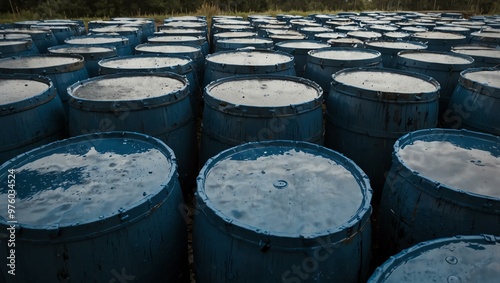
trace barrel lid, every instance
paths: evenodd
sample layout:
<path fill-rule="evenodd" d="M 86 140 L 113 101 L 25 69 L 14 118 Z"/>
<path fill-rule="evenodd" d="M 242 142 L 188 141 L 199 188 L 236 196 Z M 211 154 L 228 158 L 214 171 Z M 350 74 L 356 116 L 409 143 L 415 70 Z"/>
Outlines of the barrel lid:
<path fill-rule="evenodd" d="M 412 26 L 405 26 L 407 27 L 402 27 L 401 30 L 406 31 L 412 33 L 420 33 L 428 31 L 428 29 L 424 27 Z"/>
<path fill-rule="evenodd" d="M 168 22 L 164 23 L 164 26 L 170 27 L 174 27 L 179 28 L 177 27 L 192 28 L 205 28 L 207 27 L 207 23 L 206 22 L 196 21 L 198 22 L 188 21 L 170 21 L 172 22 Z"/>
<path fill-rule="evenodd" d="M 52 82 L 49 78 L 35 75 L 21 74 L 13 74 L 11 75 L 0 75 L 0 116 L 4 115 L 8 115 L 35 107 L 44 103 L 56 97 L 56 93 Z"/>
<path fill-rule="evenodd" d="M 29 50 L 33 48 L 33 44 L 31 40 L 1 40 L 0 38 L 0 58 L 4 56 L 1 55 L 11 55 L 14 53 L 21 52 L 27 50 Z M 1 53 L 6 53 L 4 54 Z"/>
<path fill-rule="evenodd" d="M 271 66 L 280 69 L 287 67 L 293 67 L 294 59 L 292 55 L 283 52 L 264 50 L 229 50 L 206 55 L 206 62 L 211 65 L 211 67 L 221 66 L 221 68 L 227 68 L 227 66 L 234 66 L 238 67 L 247 66 Z"/>
<path fill-rule="evenodd" d="M 462 35 L 453 33 L 446 32 L 432 31 L 428 31 L 426 32 L 418 32 L 412 35 L 412 37 L 423 39 L 447 40 L 462 40 L 466 39 L 466 37 Z"/>
<path fill-rule="evenodd" d="M 66 44 L 62 45 L 54 46 L 48 48 L 49 53 L 56 54 L 77 54 L 82 55 L 85 59 L 101 58 L 112 57 L 117 55 L 116 48 L 112 46 L 103 46 L 95 45 L 97 46 L 89 45 L 75 45 Z"/>
<path fill-rule="evenodd" d="M 329 32 L 325 33 L 321 33 L 315 34 L 315 38 L 318 39 L 318 38 L 323 39 L 330 39 L 343 38 L 347 37 L 347 34 L 338 32 Z"/>
<path fill-rule="evenodd" d="M 185 45 L 175 44 L 177 45 L 169 44 L 140 44 L 134 49 L 138 52 L 143 52 L 171 54 L 180 54 L 193 53 L 197 53 L 202 54 L 199 56 L 203 56 L 200 46 L 189 45 Z"/>
<path fill-rule="evenodd" d="M 187 36 L 178 35 L 174 36 L 158 36 L 148 37 L 148 42 L 153 43 L 173 43 L 192 42 L 198 42 L 203 43 L 201 42 L 205 41 L 204 37 L 196 36 Z"/>
<path fill-rule="evenodd" d="M 59 26 L 60 25 L 35 25 L 31 27 L 31 29 L 35 29 L 50 30 L 53 32 L 64 32 L 71 31 L 71 27 L 63 25 Z"/>
<path fill-rule="evenodd" d="M 189 57 L 181 56 L 158 56 L 151 54 L 141 54 L 143 55 L 122 56 L 102 60 L 98 63 L 102 74 L 119 72 L 142 71 L 168 71 L 183 70 L 180 72 L 175 72 L 184 74 L 192 70 L 191 65 L 192 61 Z M 113 71 L 106 71 L 111 70 Z"/>
<path fill-rule="evenodd" d="M 343 65 L 347 60 L 349 65 L 349 66 L 353 67 L 357 65 L 361 66 L 374 65 L 381 63 L 381 53 L 375 50 L 355 48 L 351 47 L 332 47 L 330 48 L 325 48 L 314 50 L 308 51 L 308 61 L 315 62 L 324 66 L 336 66 Z M 360 64 L 356 64 L 357 61 Z"/>
<path fill-rule="evenodd" d="M 297 77 L 287 76 L 262 75 L 260 76 L 240 76 L 223 78 L 210 83 L 205 89 L 205 103 L 225 112 L 244 113 L 245 116 L 257 115 L 258 117 L 288 114 L 295 114 L 317 108 L 321 106 L 323 91 L 317 84 L 309 80 Z"/>
<path fill-rule="evenodd" d="M 170 36 L 175 35 L 173 36 L 180 35 L 186 35 L 197 36 L 206 35 L 206 32 L 201 30 L 192 29 L 168 28 L 163 28 L 159 25 L 159 32 L 155 32 L 154 35 L 157 36 Z"/>
<path fill-rule="evenodd" d="M 299 49 L 306 50 L 317 49 L 321 48 L 330 47 L 329 44 L 320 41 L 304 40 L 288 40 L 290 41 L 286 41 L 280 42 L 276 44 L 277 48 L 291 49 L 295 49 L 295 50 Z"/>
<path fill-rule="evenodd" d="M 454 53 L 466 55 L 473 57 L 477 64 L 481 60 L 485 62 L 483 63 L 490 63 L 493 65 L 500 65 L 500 49 L 490 48 L 476 48 L 478 49 L 470 48 L 471 49 L 465 48 L 453 48 L 452 51 Z"/>
<path fill-rule="evenodd" d="M 437 99 L 440 86 L 436 80 L 426 75 L 406 71 L 382 68 L 352 68 L 342 70 L 332 75 L 332 88 L 339 90 L 345 90 L 357 96 L 381 100 L 394 101 L 402 101 L 406 102 L 411 101 L 428 101 Z"/>
<path fill-rule="evenodd" d="M 368 281 L 370 283 L 413 282 L 423 282 L 427 281 L 440 282 L 497 282 L 499 273 L 498 268 L 498 263 L 500 260 L 500 238 L 489 235 L 484 235 L 480 236 L 458 236 L 451 238 L 444 238 L 420 243 L 393 256 L 375 271 Z"/>
<path fill-rule="evenodd" d="M 294 34 L 273 34 L 269 35 L 269 38 L 277 40 L 293 41 L 294 40 L 302 40 L 306 38 L 306 36 L 302 34 L 296 33 Z"/>
<path fill-rule="evenodd" d="M 128 224 L 150 213 L 163 203 L 174 188 L 176 169 L 174 152 L 162 142 L 152 137 L 136 133 L 125 133 L 111 132 L 80 136 L 51 143 L 28 152 L 6 162 L 0 169 L 0 179 L 7 183 L 8 169 L 15 169 L 16 179 L 16 226 L 23 230 L 18 236 L 28 240 L 55 241 L 89 237 L 93 234 L 101 234 Z M 0 203 L 7 206 L 7 185 L 0 188 Z M 0 226 L 6 226 L 8 217 L 6 209 L 0 212 Z"/>
<path fill-rule="evenodd" d="M 34 35 L 50 35 L 52 31 L 48 30 L 29 29 L 19 29 L 13 28 L 11 29 L 4 29 L 0 30 L 0 32 L 11 33 L 27 34 Z"/>
<path fill-rule="evenodd" d="M 114 26 L 105 26 L 107 27 L 103 27 L 95 28 L 91 29 L 90 31 L 94 33 L 125 33 L 129 34 L 136 33 L 140 30 L 139 29 L 134 27 Z"/>
<path fill-rule="evenodd" d="M 471 32 L 471 37 L 475 37 L 487 39 L 498 40 L 500 39 L 500 33 L 494 32 L 473 32 L 472 34 Z"/>
<path fill-rule="evenodd" d="M 0 40 L 24 40 L 24 41 L 28 40 L 28 41 L 32 39 L 31 35 L 27 34 L 19 33 L 4 33 L 0 35 Z"/>
<path fill-rule="evenodd" d="M 399 27 L 392 25 L 384 25 L 377 24 L 369 26 L 369 29 L 373 29 L 378 31 L 389 32 L 393 32 L 399 30 Z"/>
<path fill-rule="evenodd" d="M 333 30 L 332 29 L 319 26 L 318 27 L 314 26 L 316 27 L 304 27 L 300 29 L 300 31 L 305 32 L 315 32 L 319 33 L 326 32 L 333 32 Z"/>
<path fill-rule="evenodd" d="M 449 66 L 454 66 L 453 70 L 462 69 L 462 70 L 473 66 L 475 60 L 471 57 L 466 55 L 457 54 L 452 52 L 442 52 L 422 50 L 412 50 L 410 51 L 402 51 L 398 53 L 399 60 L 400 64 L 408 66 L 414 66 L 420 62 L 429 63 L 424 65 L 426 68 L 429 64 L 436 65 L 443 64 Z"/>
<path fill-rule="evenodd" d="M 217 23 L 213 25 L 214 27 L 214 29 L 227 30 L 251 30 L 255 29 L 251 26 L 250 25 L 234 24 Z"/>
<path fill-rule="evenodd" d="M 424 44 L 419 42 L 409 41 L 368 41 L 364 44 L 370 47 L 378 48 L 383 49 L 404 50 L 424 50 L 428 47 Z"/>
<path fill-rule="evenodd" d="M 382 36 L 382 34 L 377 32 L 369 31 L 351 31 L 347 33 L 348 36 L 364 40 L 374 39 L 381 38 Z"/>
<path fill-rule="evenodd" d="M 107 111 L 114 109 L 125 107 L 130 110 L 159 107 L 174 103 L 186 97 L 188 94 L 187 88 L 188 84 L 186 77 L 173 73 L 168 72 L 160 73 L 131 72 L 129 73 L 123 73 L 99 76 L 76 83 L 68 87 L 68 93 L 71 98 L 69 101 L 69 106 L 79 109 L 87 109 Z"/>
<path fill-rule="evenodd" d="M 438 26 L 434 28 L 433 31 L 451 32 L 466 32 L 470 31 L 470 29 L 465 27 L 457 26 Z"/>
<path fill-rule="evenodd" d="M 498 145 L 500 141 L 500 137 L 482 133 L 463 130 L 439 129 L 428 129 L 414 132 L 401 137 L 394 145 L 394 160 L 428 182 L 433 184 L 432 188 L 439 188 L 439 192 L 432 192 L 456 200 L 462 200 L 467 197 L 476 201 L 468 201 L 467 205 L 475 205 L 483 210 L 484 199 L 495 200 L 494 210 L 498 210 L 500 206 L 500 193 L 498 189 L 500 185 L 500 149 Z"/>
<path fill-rule="evenodd" d="M 289 141 L 270 141 L 244 144 L 222 152 L 209 160 L 202 169 L 197 179 L 197 203 L 208 217 L 222 227 L 233 226 L 232 234 L 251 241 L 268 243 L 271 248 L 282 243 L 293 244 L 292 239 L 301 241 L 331 234 L 333 240 L 338 238 L 345 239 L 347 229 L 365 221 L 370 213 L 371 188 L 367 177 L 352 161 L 332 150 L 305 142 Z"/>
<path fill-rule="evenodd" d="M 234 43 L 235 44 L 273 44 L 272 40 L 264 38 L 256 37 L 245 37 L 241 38 L 233 38 L 221 39 L 217 41 L 217 44 L 224 44 L 222 43 L 230 44 Z"/>
<path fill-rule="evenodd" d="M 128 45 L 129 41 L 127 37 L 116 35 L 97 34 L 95 35 L 88 35 L 84 36 L 70 37 L 71 38 L 65 40 L 66 45 L 67 44 L 113 44 Z"/>
<path fill-rule="evenodd" d="M 471 68 L 461 72 L 459 80 L 460 85 L 461 85 L 467 89 L 472 90 L 473 92 L 498 98 L 500 98 L 500 69 L 496 68 Z"/>
<path fill-rule="evenodd" d="M 386 37 L 386 38 L 397 39 L 405 39 L 410 37 L 411 35 L 410 33 L 399 31 L 395 31 L 393 32 L 387 32 L 382 35 Z"/>
<path fill-rule="evenodd" d="M 50 74 L 68 72 L 79 70 L 85 67 L 84 59 L 82 56 L 74 54 L 46 54 L 40 55 L 31 55 L 11 57 L 0 59 L 0 72 L 5 73 L 23 73 L 46 74 Z"/>

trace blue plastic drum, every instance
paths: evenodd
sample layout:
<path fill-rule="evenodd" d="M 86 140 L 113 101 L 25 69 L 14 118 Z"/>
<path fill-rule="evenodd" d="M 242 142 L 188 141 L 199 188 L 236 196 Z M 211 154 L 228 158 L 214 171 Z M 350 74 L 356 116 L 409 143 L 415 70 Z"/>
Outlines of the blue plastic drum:
<path fill-rule="evenodd" d="M 410 133 L 400 138 L 394 145 L 393 164 L 384 188 L 379 213 L 379 239 L 381 250 L 391 255 L 420 242 L 443 237 L 451 237 L 457 235 L 470 235 L 487 234 L 500 235 L 500 226 L 495 224 L 500 222 L 500 177 L 498 173 L 500 169 L 500 137 L 466 130 L 436 129 L 428 129 Z"/>
<path fill-rule="evenodd" d="M 491 46 L 485 45 L 472 44 L 470 45 L 466 45 L 454 46 L 451 51 L 458 54 L 468 55 L 474 59 L 474 67 L 478 68 L 483 67 L 500 67 L 500 49 Z"/>
<path fill-rule="evenodd" d="M 294 56 L 295 64 L 295 71 L 297 76 L 301 77 L 305 77 L 308 54 L 309 51 L 318 49 L 323 48 L 327 48 L 331 46 L 327 43 L 318 41 L 306 40 L 289 40 L 277 43 L 275 46 L 275 50 L 286 52 Z"/>
<path fill-rule="evenodd" d="M 116 48 L 112 46 L 104 46 L 82 45 L 75 45 L 65 44 L 63 45 L 53 46 L 48 48 L 48 52 L 51 54 L 76 54 L 81 55 L 84 59 L 85 64 L 89 77 L 94 77 L 99 75 L 99 67 L 98 62 L 103 59 L 107 58 L 116 57 L 117 53 Z"/>
<path fill-rule="evenodd" d="M 1 245 L 0 271 L 7 282 L 115 282 L 118 278 L 143 282 L 178 282 L 187 269 L 187 241 L 186 224 L 178 208 L 183 205 L 182 193 L 176 176 L 177 168 L 174 153 L 162 142 L 152 137 L 135 133 L 112 132 L 87 135 L 52 143 L 18 156 L 0 167 L 0 181 L 4 184 L 15 178 L 15 195 L 11 197 L 11 189 L 6 186 L 0 187 L 0 206 L 7 208 L 8 200 L 14 200 L 15 214 L 10 214 L 5 208 L 0 213 Z M 15 236 L 15 277 L 8 274 L 10 260 L 6 256 L 11 254 L 13 248 L 4 238 Z"/>
<path fill-rule="evenodd" d="M 318 145 L 303 142 L 285 141 L 268 141 L 270 142 L 249 143 L 229 149 L 210 159 L 202 169 L 197 179 L 196 210 L 194 217 L 193 246 L 196 281 L 201 283 L 210 282 L 303 282 L 366 282 L 371 242 L 370 203 L 372 193 L 367 176 L 350 160 L 338 153 Z"/>
<path fill-rule="evenodd" d="M 125 56 L 133 54 L 133 50 L 130 45 L 128 38 L 123 36 L 117 35 L 109 35 L 103 34 L 101 35 L 90 35 L 74 37 L 70 38 L 65 41 L 66 44 L 79 45 L 109 46 L 115 47 L 117 52 L 118 56 Z"/>
<path fill-rule="evenodd" d="M 396 69 L 398 61 L 397 53 L 401 51 L 414 50 L 423 50 L 427 49 L 427 45 L 419 42 L 405 41 L 381 41 L 369 41 L 365 42 L 366 49 L 367 48 L 379 51 L 381 53 L 383 66 L 386 68 L 391 68 Z"/>
<path fill-rule="evenodd" d="M 108 26 L 108 27 L 95 28 L 90 30 L 89 32 L 93 34 L 118 34 L 124 37 L 128 38 L 129 45 L 132 50 L 138 45 L 143 42 L 142 41 L 142 30 L 136 27 L 130 27 L 118 26 L 112 27 Z"/>
<path fill-rule="evenodd" d="M 467 40 L 467 37 L 463 35 L 445 32 L 433 31 L 428 31 L 426 32 L 419 32 L 412 35 L 411 40 L 414 41 L 424 42 L 428 47 L 428 51 L 434 51 L 449 52 L 453 46 L 465 44 Z"/>

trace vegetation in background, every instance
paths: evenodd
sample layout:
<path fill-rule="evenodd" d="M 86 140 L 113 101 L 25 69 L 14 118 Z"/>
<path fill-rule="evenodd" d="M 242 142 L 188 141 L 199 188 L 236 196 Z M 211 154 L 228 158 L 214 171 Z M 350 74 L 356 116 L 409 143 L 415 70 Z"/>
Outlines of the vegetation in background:
<path fill-rule="evenodd" d="M 304 13 L 314 11 L 320 12 L 337 11 L 419 11 L 442 10 L 464 11 L 470 14 L 491 14 L 500 13 L 500 1 L 496 0 L 374 0 L 249 0 L 193 0 L 189 1 L 177 0 L 103 0 L 96 1 L 84 0 L 0 0 L 0 21 L 38 19 L 61 18 L 98 18 L 123 17 L 128 16 L 135 17 L 148 15 L 152 16 L 159 15 L 163 16 L 189 14 L 209 15 L 214 14 L 263 13 L 270 14 L 300 12 Z"/>

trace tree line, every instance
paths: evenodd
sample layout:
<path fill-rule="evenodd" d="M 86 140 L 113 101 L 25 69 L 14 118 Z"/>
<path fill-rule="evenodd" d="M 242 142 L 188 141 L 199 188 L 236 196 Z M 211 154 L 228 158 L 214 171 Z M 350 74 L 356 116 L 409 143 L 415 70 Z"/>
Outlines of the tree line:
<path fill-rule="evenodd" d="M 171 14 L 194 13 L 203 13 L 202 7 L 215 7 L 221 11 L 234 12 L 252 12 L 256 13 L 268 11 L 373 11 L 379 10 L 384 11 L 414 11 L 445 10 L 464 11 L 476 14 L 491 14 L 500 12 L 500 1 L 496 0 L 386 0 L 250 0 L 192 0 L 188 1 L 180 0 L 101 0 L 97 1 L 83 0 L 0 0 L 0 14 L 11 13 L 15 14 L 28 11 L 42 18 L 64 17 L 69 18 L 94 17 L 106 17 Z"/>

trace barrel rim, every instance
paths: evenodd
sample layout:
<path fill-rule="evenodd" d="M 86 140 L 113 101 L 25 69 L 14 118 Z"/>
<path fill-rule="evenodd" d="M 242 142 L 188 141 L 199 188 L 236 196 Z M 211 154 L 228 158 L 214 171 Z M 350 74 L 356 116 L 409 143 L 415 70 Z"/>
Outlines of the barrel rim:
<path fill-rule="evenodd" d="M 85 60 L 100 59 L 107 58 L 115 56 L 118 56 L 115 46 L 95 45 L 90 44 L 86 45 L 82 44 L 65 44 L 48 47 L 47 51 L 51 54 L 75 54 L 83 56 Z M 99 48 L 104 49 L 103 52 L 96 52 L 98 53 L 90 52 L 57 52 L 69 48 Z"/>
<path fill-rule="evenodd" d="M 500 197 L 487 196 L 439 183 L 418 172 L 414 172 L 402 159 L 399 153 L 402 148 L 407 145 L 412 143 L 416 140 L 422 140 L 426 138 L 429 140 L 446 140 L 441 137 L 447 137 L 451 136 L 459 138 L 471 138 L 492 143 L 500 144 L 500 136 L 495 136 L 490 134 L 462 129 L 458 130 L 454 129 L 434 128 L 423 129 L 408 133 L 400 137 L 394 144 L 392 156 L 393 166 L 400 166 L 413 173 L 411 177 L 415 176 L 430 185 L 428 186 L 419 186 L 420 190 L 445 198 L 451 201 L 453 201 L 466 198 L 469 202 L 466 204 L 461 203 L 462 206 L 467 205 L 479 209 L 485 209 L 485 199 L 492 203 L 491 208 L 496 211 L 500 211 Z M 434 137 L 440 137 L 437 139 Z"/>
<path fill-rule="evenodd" d="M 297 244 L 303 245 L 305 240 L 314 240 L 319 238 L 328 237 L 332 243 L 343 241 L 357 234 L 369 225 L 372 208 L 370 203 L 373 192 L 368 177 L 361 168 L 350 159 L 339 153 L 328 148 L 315 144 L 303 141 L 277 140 L 271 140 L 269 141 L 249 142 L 227 149 L 208 159 L 208 160 L 202 168 L 197 178 L 197 188 L 195 194 L 195 198 L 197 202 L 196 209 L 205 215 L 210 223 L 218 228 L 227 232 L 227 228 L 229 223 L 231 228 L 230 235 L 256 244 L 267 243 L 272 247 L 296 247 Z M 257 148 L 266 148 L 272 146 L 278 146 L 295 149 L 300 148 L 310 152 L 318 153 L 335 161 L 352 173 L 362 192 L 362 200 L 360 206 L 355 214 L 346 222 L 330 229 L 309 233 L 296 234 L 263 230 L 240 222 L 220 212 L 213 204 L 205 193 L 204 190 L 205 179 L 211 168 L 219 161 L 245 150 L 251 150 Z M 315 245 L 320 245 L 316 241 Z"/>
<path fill-rule="evenodd" d="M 461 86 L 475 93 L 480 93 L 481 95 L 492 96 L 490 97 L 500 98 L 500 87 L 496 87 L 485 84 L 471 80 L 465 77 L 466 74 L 471 73 L 485 71 L 493 71 L 500 72 L 500 68 L 488 67 L 482 67 L 480 68 L 471 68 L 464 70 L 460 74 L 460 76 L 458 81 Z"/>
<path fill-rule="evenodd" d="M 320 107 L 321 107 L 324 93 L 322 88 L 314 81 L 300 77 L 284 75 L 262 74 L 257 75 L 242 75 L 226 77 L 210 82 L 204 89 L 204 101 L 206 106 L 225 113 L 229 113 L 233 115 L 239 115 L 247 117 L 276 117 L 290 115 L 295 115 L 311 111 Z M 279 106 L 255 106 L 251 105 L 235 104 L 215 98 L 211 95 L 210 90 L 219 85 L 229 82 L 248 80 L 254 80 L 284 80 L 304 84 L 314 89 L 318 93 L 317 97 L 310 101 L 295 105 Z"/>
<path fill-rule="evenodd" d="M 188 44 L 181 44 L 153 43 L 143 43 L 143 44 L 136 45 L 135 50 L 137 54 L 147 53 L 162 54 L 183 54 L 185 55 L 190 54 L 196 58 L 204 57 L 203 52 L 201 46 L 194 45 Z M 144 47 L 149 47 L 147 46 L 151 46 L 162 47 L 167 46 L 171 48 L 175 48 L 175 46 L 179 46 L 192 48 L 193 50 L 192 51 L 188 51 L 174 52 L 170 53 L 146 50 L 143 50 Z"/>
<path fill-rule="evenodd" d="M 438 81 L 428 75 L 396 69 L 377 67 L 373 67 L 369 68 L 365 67 L 355 67 L 353 68 L 346 68 L 331 75 L 332 79 L 330 92 L 337 90 L 340 90 L 361 98 L 365 98 L 392 103 L 427 103 L 439 99 L 439 92 L 441 87 Z M 428 92 L 418 92 L 418 90 L 413 93 L 401 93 L 396 91 L 384 92 L 362 88 L 360 88 L 335 81 L 335 77 L 344 73 L 355 72 L 357 71 L 372 72 L 385 72 L 408 76 L 420 79 L 435 86 L 435 90 Z M 417 96 L 418 93 L 421 96 Z"/>
<path fill-rule="evenodd" d="M 283 63 L 277 64 L 272 64 L 248 65 L 243 67 L 250 66 L 255 69 L 262 69 L 264 72 L 267 68 L 283 70 L 290 69 L 294 69 L 295 61 L 294 56 L 288 53 L 282 51 L 276 50 L 254 49 L 256 50 L 233 50 L 221 51 L 216 53 L 208 54 L 205 58 L 205 67 L 214 71 L 221 71 L 226 73 L 239 74 L 243 68 L 241 64 L 220 64 L 209 60 L 215 56 L 227 56 L 231 53 L 250 53 L 275 54 L 280 55 L 286 57 L 289 61 Z"/>
<path fill-rule="evenodd" d="M 358 66 L 376 66 L 382 62 L 382 55 L 380 51 L 365 48 L 347 47 L 326 47 L 328 48 L 323 48 L 311 50 L 307 53 L 307 62 L 323 66 L 327 66 L 340 67 L 344 66 L 347 59 L 333 58 L 326 58 L 316 57 L 315 54 L 328 51 L 349 51 L 361 53 L 365 53 L 373 55 L 375 57 L 354 60 L 351 58 L 347 64 L 351 67 Z"/>
<path fill-rule="evenodd" d="M 8 57 L 0 59 L 0 63 L 2 61 L 12 60 L 10 61 L 28 58 L 48 58 L 63 57 L 67 58 L 78 59 L 78 61 L 71 63 L 48 66 L 31 67 L 23 68 L 15 68 L 15 69 L 4 67 L 0 67 L 0 73 L 8 74 L 11 73 L 24 73 L 46 75 L 62 73 L 77 71 L 81 70 L 85 68 L 85 64 L 84 57 L 80 55 L 74 54 L 30 54 L 32 55 L 16 56 Z"/>
<path fill-rule="evenodd" d="M 450 51 L 434 51 L 425 49 L 427 50 L 404 50 L 397 53 L 397 64 L 400 69 L 408 67 L 409 68 L 415 68 L 429 70 L 440 70 L 452 72 L 461 71 L 473 67 L 475 62 L 474 58 L 468 55 L 455 53 Z M 436 62 L 424 61 L 416 59 L 403 57 L 406 54 L 412 54 L 416 54 L 420 53 L 425 54 L 444 55 L 453 57 L 457 57 L 469 61 L 466 63 L 451 63 L 453 64 Z M 411 66 L 408 65 L 412 62 Z"/>
<path fill-rule="evenodd" d="M 417 257 L 425 251 L 433 249 L 439 248 L 445 245 L 460 242 L 469 242 L 480 243 L 486 245 L 496 245 L 500 244 L 500 238 L 492 235 L 480 234 L 482 235 L 467 235 L 465 236 L 459 235 L 452 237 L 439 238 L 418 243 L 413 246 L 403 250 L 392 256 L 385 262 L 375 270 L 366 283 L 371 283 L 384 282 L 392 272 L 407 261 Z"/>
<path fill-rule="evenodd" d="M 48 88 L 45 92 L 39 93 L 29 98 L 22 100 L 1 105 L 0 112 L 0 116 L 9 115 L 27 110 L 38 106 L 48 102 L 53 99 L 56 99 L 57 93 L 53 83 L 51 79 L 47 77 L 38 75 L 30 74 L 0 74 L 0 80 L 7 79 L 17 80 L 20 79 L 28 80 L 32 80 L 43 83 L 48 84 Z"/>
<path fill-rule="evenodd" d="M 125 72 L 121 73 L 109 74 L 86 79 L 82 81 L 79 81 L 67 87 L 68 100 L 68 104 L 70 108 L 89 111 L 103 112 L 118 111 L 130 111 L 157 108 L 176 103 L 189 97 L 189 82 L 185 76 L 170 72 L 158 72 L 154 73 L 142 72 Z M 78 89 L 86 84 L 101 80 L 125 77 L 141 77 L 146 76 L 166 77 L 178 80 L 185 84 L 182 88 L 172 92 L 166 93 L 158 97 L 134 99 L 128 100 L 111 100 L 107 101 L 86 99 L 75 96 L 74 94 Z"/>
<path fill-rule="evenodd" d="M 120 131 L 106 132 L 93 133 L 74 137 L 49 143 L 21 154 L 11 159 L 0 166 L 0 172 L 5 172 L 9 169 L 18 167 L 18 165 L 28 161 L 40 153 L 46 152 L 57 148 L 69 146 L 73 143 L 99 141 L 99 139 L 107 138 L 120 139 L 133 139 L 152 144 L 157 149 L 166 156 L 171 163 L 171 168 L 164 182 L 159 186 L 157 191 L 153 194 L 145 196 L 142 199 L 122 208 L 118 211 L 111 213 L 103 218 L 98 217 L 80 222 L 77 225 L 69 224 L 62 226 L 58 224 L 52 226 L 48 225 L 39 225 L 16 223 L 16 234 L 24 241 L 51 242 L 74 241 L 102 235 L 129 225 L 147 216 L 163 204 L 170 195 L 178 182 L 176 175 L 178 168 L 175 155 L 172 149 L 159 139 L 148 135 L 134 132 Z M 4 219 L 0 217 L 0 226 L 8 227 L 11 225 Z"/>
<path fill-rule="evenodd" d="M 176 73 L 181 75 L 185 75 L 195 70 L 194 61 L 189 57 L 184 55 L 168 54 L 143 53 L 143 54 L 130 55 L 108 58 L 103 59 L 98 62 L 99 69 L 99 73 L 102 75 L 130 72 L 169 72 Z M 151 68 L 126 68 L 107 66 L 104 65 L 105 63 L 113 61 L 118 61 L 132 59 L 137 59 L 139 58 L 173 58 L 187 60 L 186 64 L 180 64 L 165 66 L 159 66 Z"/>

